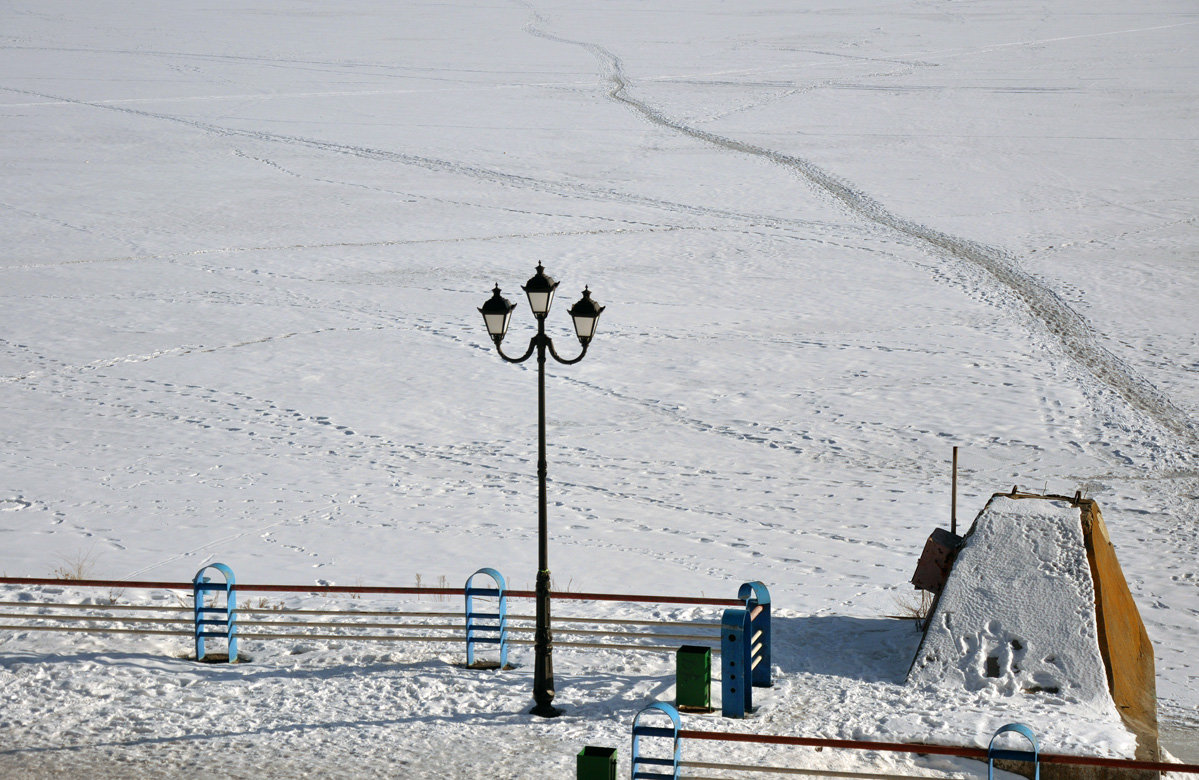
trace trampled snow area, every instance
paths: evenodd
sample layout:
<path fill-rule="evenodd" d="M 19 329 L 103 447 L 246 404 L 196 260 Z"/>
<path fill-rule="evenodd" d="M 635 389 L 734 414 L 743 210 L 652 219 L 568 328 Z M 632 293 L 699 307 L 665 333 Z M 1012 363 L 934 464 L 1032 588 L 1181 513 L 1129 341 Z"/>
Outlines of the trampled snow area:
<path fill-rule="evenodd" d="M 895 615 L 928 532 L 949 520 L 949 448 L 961 446 L 960 517 L 1012 486 L 1097 498 L 1156 650 L 1161 717 L 1180 747 L 1199 729 L 1197 472 L 1199 340 L 1196 193 L 1199 9 L 1186 0 L 734 2 L 394 2 L 390 0 L 82 3 L 13 0 L 0 7 L 0 436 L 0 575 L 41 577 L 82 562 L 90 577 L 186 581 L 208 561 L 229 563 L 243 582 L 458 585 L 479 566 L 496 566 L 516 589 L 531 587 L 536 566 L 536 375 L 496 357 L 476 311 L 497 283 L 519 304 L 506 345 L 521 352 L 533 322 L 519 289 L 540 261 L 562 284 L 548 327 L 565 357 L 577 353 L 565 310 L 586 284 L 606 310 L 586 360 L 548 371 L 551 567 L 559 590 L 731 596 L 746 579 L 769 584 L 779 618 L 776 683 L 747 722 L 689 718 L 707 728 L 979 744 L 1012 719 L 1034 725 L 1047 752 L 1129 753 L 1132 737 L 1105 718 L 1029 696 L 943 696 L 902 685 L 919 636 Z M 512 672 L 467 672 L 459 648 L 248 642 L 252 662 L 225 668 L 186 661 L 186 643 L 0 632 L 0 774 L 176 776 L 210 758 L 228 776 L 564 777 L 583 744 L 626 746 L 633 713 L 673 692 L 669 656 L 560 651 L 555 655 L 563 719 L 528 718 L 532 653 L 519 649 Z M 729 755 L 714 743 L 687 747 L 692 757 Z M 609 604 L 596 614 L 633 615 L 634 608 Z"/>

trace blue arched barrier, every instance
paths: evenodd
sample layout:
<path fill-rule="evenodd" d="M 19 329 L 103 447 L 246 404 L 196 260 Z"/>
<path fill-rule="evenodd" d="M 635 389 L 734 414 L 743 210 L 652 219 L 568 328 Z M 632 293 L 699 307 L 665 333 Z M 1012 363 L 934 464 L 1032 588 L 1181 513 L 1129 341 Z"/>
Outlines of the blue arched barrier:
<path fill-rule="evenodd" d="M 501 668 L 506 668 L 508 651 L 507 638 L 507 609 L 506 584 L 502 575 L 496 569 L 484 567 L 478 570 L 467 579 L 465 586 L 465 610 L 467 666 L 475 666 L 475 644 L 499 644 L 499 664 Z M 474 608 L 473 599 L 475 597 L 498 597 L 498 609 L 496 613 L 477 612 Z M 490 577 L 495 583 L 495 588 L 481 588 L 472 586 L 473 578 L 481 574 Z M 480 631 L 491 635 L 479 636 Z"/>
<path fill-rule="evenodd" d="M 193 579 L 193 593 L 196 660 L 205 660 L 205 638 L 222 638 L 226 640 L 228 651 L 228 662 L 235 662 L 237 658 L 236 599 L 234 588 L 235 582 L 234 573 L 228 565 L 216 563 L 204 567 L 198 571 Z M 225 582 L 213 583 L 205 573 L 208 569 L 214 569 L 222 574 Z M 213 598 L 211 606 L 205 602 L 205 595 L 209 592 L 224 593 L 224 605 L 219 604 L 219 596 Z M 221 626 L 224 630 L 211 630 L 216 626 Z M 217 614 L 221 617 L 209 617 Z"/>
<path fill-rule="evenodd" d="M 988 780 L 993 780 L 994 761 L 997 759 L 1030 762 L 1034 763 L 1034 780 L 1039 780 L 1039 751 L 1036 739 L 1030 728 L 1023 724 L 1013 723 L 1001 727 L 992 737 L 988 746 Z M 1026 738 L 1032 746 L 1032 752 L 1001 749 L 995 749 L 995 742 L 998 737 L 1006 732 L 1015 732 Z"/>
<path fill-rule="evenodd" d="M 753 687 L 772 687 L 771 654 L 771 603 L 769 591 L 765 585 L 758 581 L 743 583 L 739 590 L 738 598 L 745 601 L 749 622 L 748 634 L 749 658 L 751 681 Z"/>
<path fill-rule="evenodd" d="M 679 736 L 681 721 L 679 713 L 672 705 L 662 702 L 656 702 L 641 710 L 634 718 L 632 733 L 631 758 L 631 779 L 636 780 L 655 778 L 672 778 L 676 780 L 679 776 L 681 756 L 681 742 Z M 641 737 L 670 737 L 673 741 L 673 758 L 648 758 L 640 755 L 640 741 Z M 670 718 L 671 728 L 641 725 L 642 717 L 655 712 L 663 713 Z M 646 771 L 644 767 L 663 766 L 670 768 L 671 774 Z"/>

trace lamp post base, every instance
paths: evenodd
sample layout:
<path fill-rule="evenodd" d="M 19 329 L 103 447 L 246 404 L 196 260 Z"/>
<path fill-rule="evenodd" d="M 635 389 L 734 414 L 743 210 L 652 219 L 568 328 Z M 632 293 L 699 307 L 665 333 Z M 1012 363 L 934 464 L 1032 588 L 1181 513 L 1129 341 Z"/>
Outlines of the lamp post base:
<path fill-rule="evenodd" d="M 552 657 L 552 653 L 550 572 L 544 566 L 544 546 L 542 546 L 543 565 L 538 571 L 536 581 L 536 618 L 534 683 L 533 698 L 536 703 L 530 713 L 542 717 L 552 718 L 562 714 L 560 710 L 552 706 L 555 690 Z"/>
<path fill-rule="evenodd" d="M 529 712 L 530 714 L 546 718 L 554 718 L 563 714 L 563 710 L 554 707 L 548 703 L 535 705 Z"/>

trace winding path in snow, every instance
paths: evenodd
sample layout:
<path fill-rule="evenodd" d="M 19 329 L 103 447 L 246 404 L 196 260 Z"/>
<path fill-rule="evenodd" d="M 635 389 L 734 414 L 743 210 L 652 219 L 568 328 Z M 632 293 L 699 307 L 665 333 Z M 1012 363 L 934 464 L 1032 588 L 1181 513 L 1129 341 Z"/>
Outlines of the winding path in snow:
<path fill-rule="evenodd" d="M 1199 449 L 1199 425 L 1162 392 L 1101 343 L 1092 325 L 1051 289 L 1021 268 L 1018 259 L 1011 252 L 950 234 L 900 216 L 847 181 L 802 158 L 700 129 L 671 117 L 658 108 L 629 94 L 630 84 L 619 57 L 599 44 L 562 37 L 541 29 L 548 21 L 525 2 L 534 20 L 524 27 L 528 34 L 554 42 L 583 48 L 597 59 L 610 86 L 608 96 L 658 126 L 724 150 L 762 158 L 796 173 L 819 193 L 837 203 L 853 216 L 923 245 L 932 253 L 980 270 L 998 286 L 1021 302 L 1038 326 L 1065 355 L 1103 387 L 1115 392 L 1127 407 L 1172 436 L 1185 452 Z M 597 188 L 577 183 L 542 179 L 443 159 L 256 130 L 232 128 L 178 116 L 10 87 L 0 87 L 0 91 L 183 124 L 210 134 L 307 148 L 370 159 L 389 161 L 555 195 L 638 205 L 674 212 L 777 227 L 806 229 L 822 223 L 798 218 L 773 217 L 647 197 L 613 189 Z"/>
<path fill-rule="evenodd" d="M 974 266 L 1025 305 L 1030 315 L 1058 346 L 1063 353 L 1099 383 L 1115 392 L 1131 408 L 1174 436 L 1185 449 L 1199 447 L 1199 426 L 1160 390 L 1102 344 L 1090 323 L 1051 289 L 1021 268 L 1018 259 L 1008 251 L 952 235 L 901 217 L 853 185 L 805 159 L 700 129 L 668 116 L 662 110 L 629 94 L 630 84 L 619 57 L 599 44 L 565 38 L 539 28 L 548 21 L 526 2 L 535 20 L 524 28 L 532 36 L 585 49 L 598 60 L 610 85 L 609 98 L 631 109 L 651 123 L 721 149 L 762 158 L 797 173 L 823 195 L 834 200 L 854 216 L 917 241 L 937 255 Z"/>

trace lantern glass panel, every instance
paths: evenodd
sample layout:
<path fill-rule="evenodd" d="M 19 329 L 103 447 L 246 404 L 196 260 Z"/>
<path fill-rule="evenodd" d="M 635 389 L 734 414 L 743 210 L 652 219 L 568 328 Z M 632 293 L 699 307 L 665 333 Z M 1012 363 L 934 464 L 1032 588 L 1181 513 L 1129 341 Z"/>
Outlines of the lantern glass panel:
<path fill-rule="evenodd" d="M 577 316 L 573 317 L 576 333 L 579 339 L 583 340 L 587 340 L 593 337 L 598 320 L 597 316 L 584 315 L 586 316 Z"/>
<path fill-rule="evenodd" d="M 545 291 L 531 290 L 526 291 L 530 306 L 534 314 L 538 316 L 543 316 L 547 314 L 551 306 L 554 293 L 554 288 Z"/>
<path fill-rule="evenodd" d="M 502 313 L 488 313 L 483 315 L 485 320 L 486 326 L 489 334 L 494 337 L 503 337 L 506 333 L 511 315 L 510 311 Z"/>

